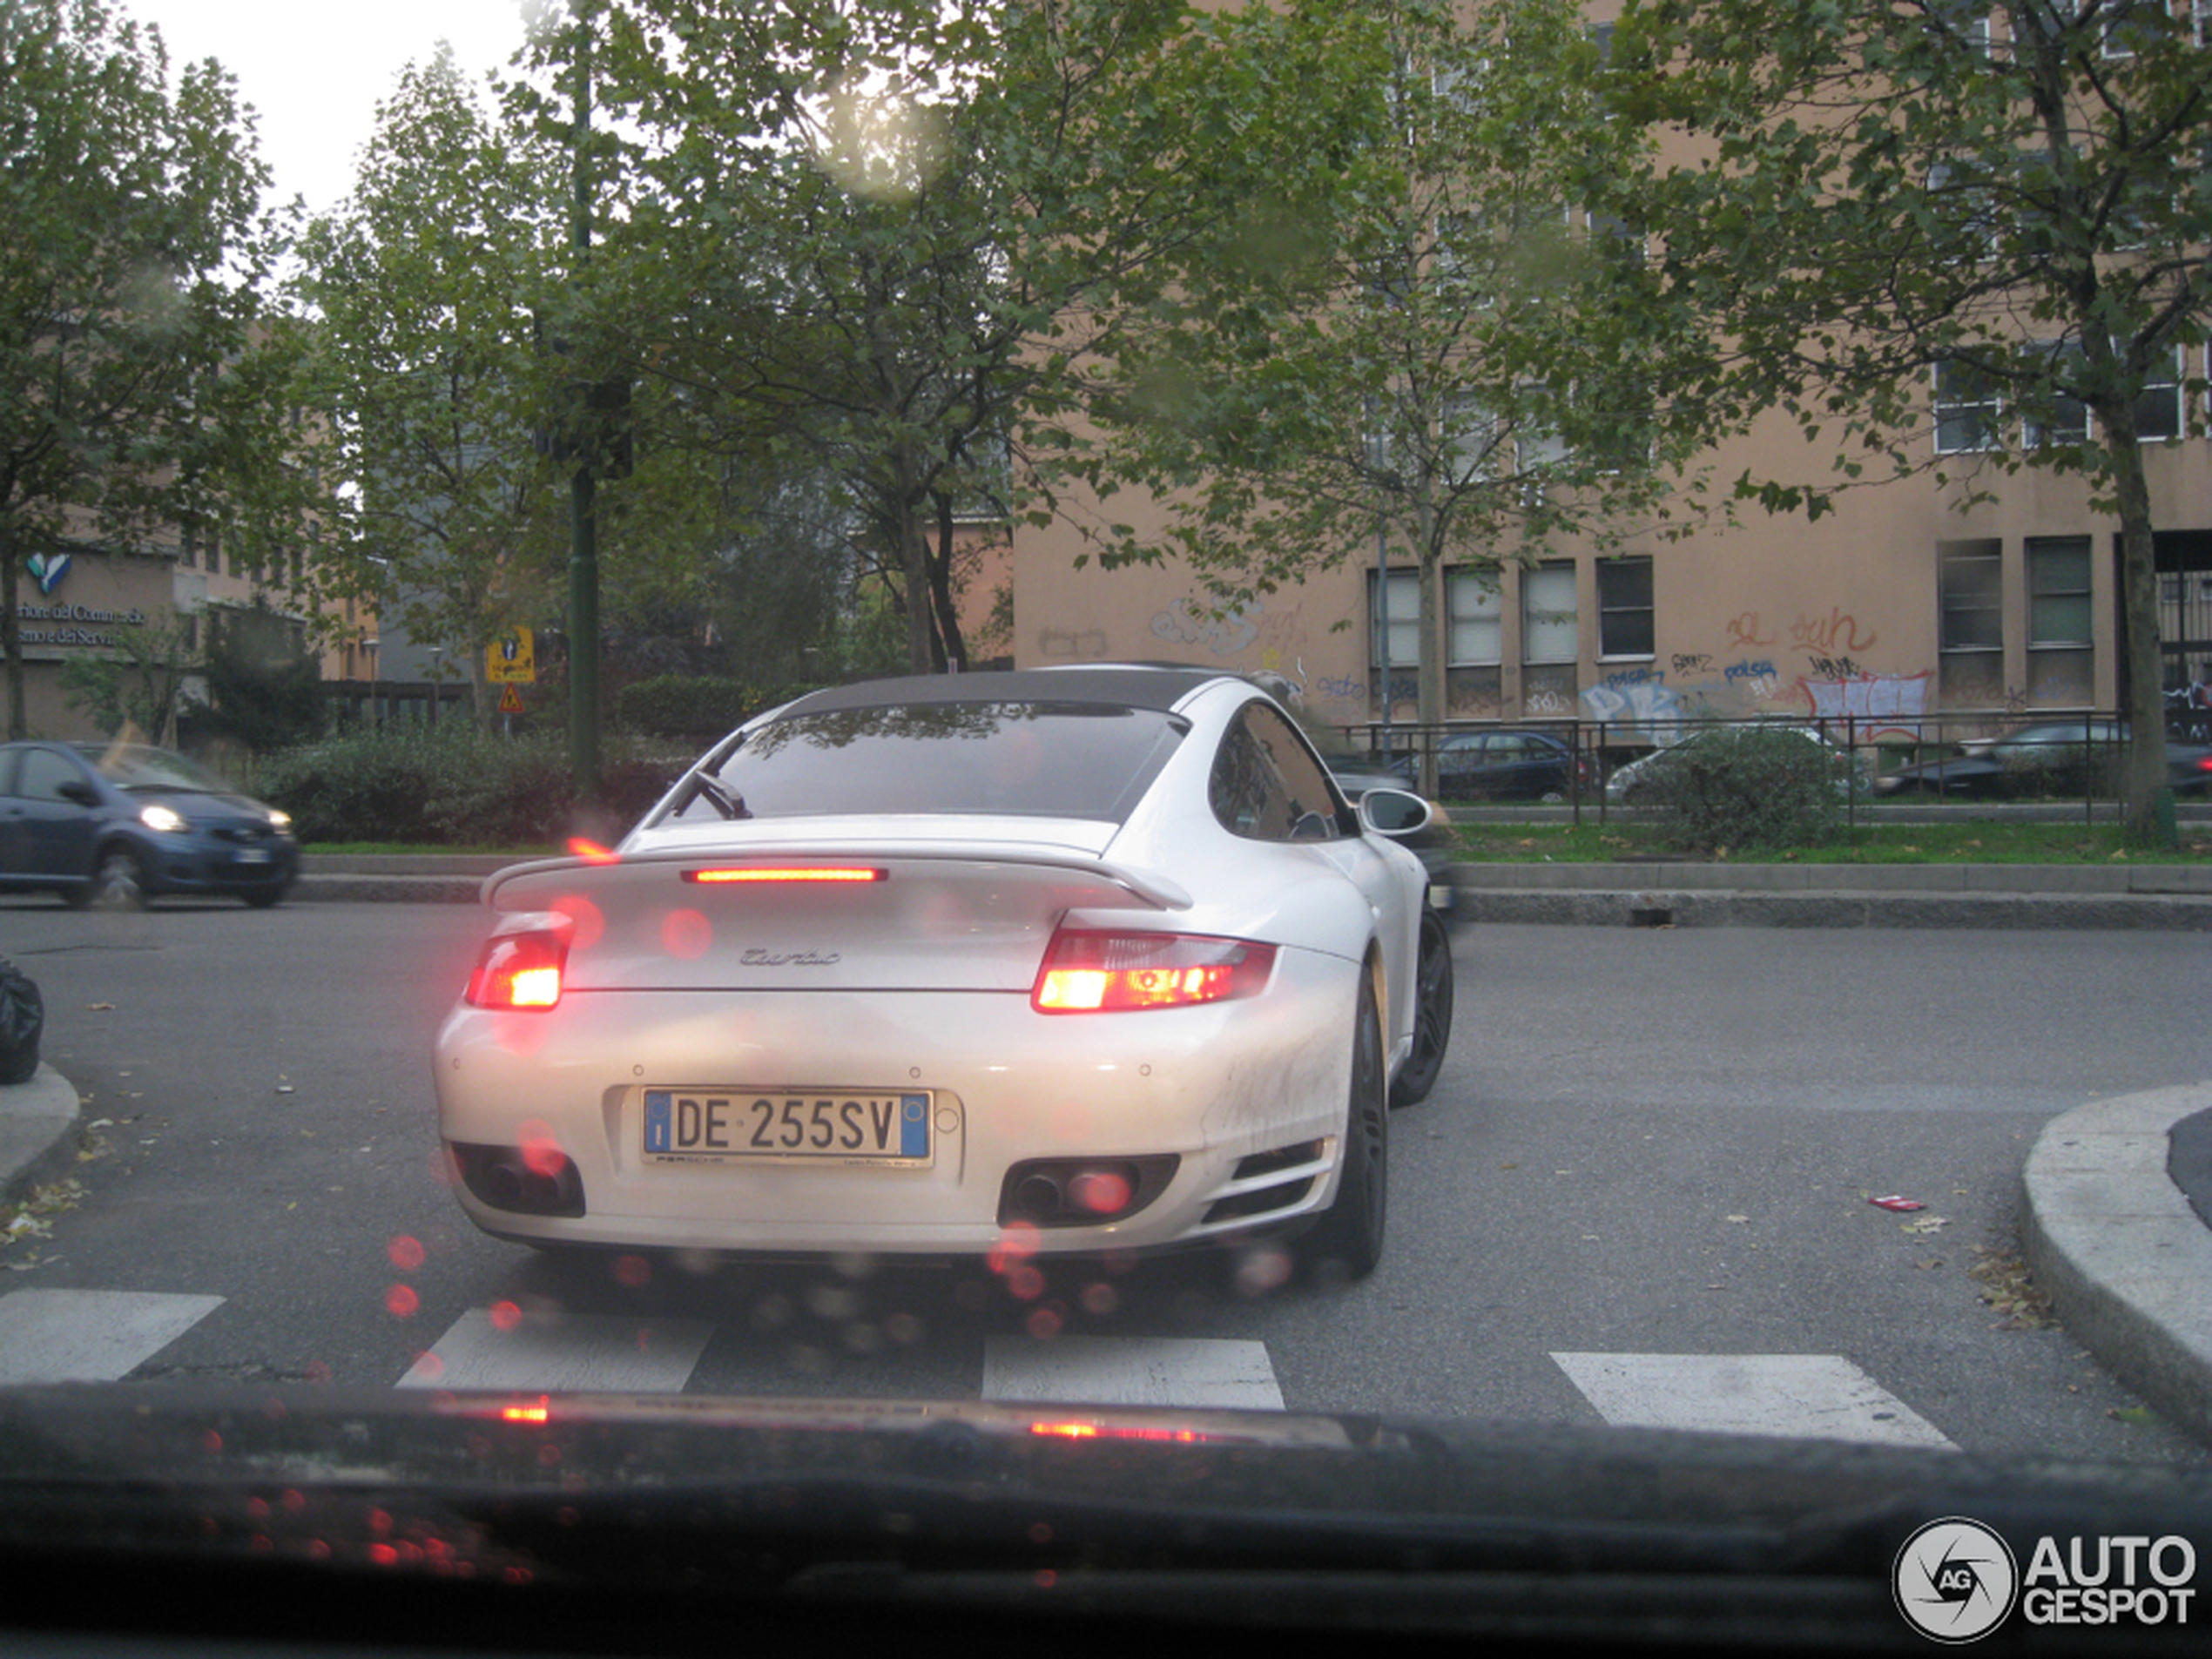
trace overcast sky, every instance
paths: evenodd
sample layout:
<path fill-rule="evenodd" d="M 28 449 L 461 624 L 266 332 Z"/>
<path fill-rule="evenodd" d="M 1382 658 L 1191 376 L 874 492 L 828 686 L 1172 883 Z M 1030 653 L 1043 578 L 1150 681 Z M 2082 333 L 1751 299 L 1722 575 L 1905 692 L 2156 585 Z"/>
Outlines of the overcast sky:
<path fill-rule="evenodd" d="M 390 94 L 398 72 L 408 62 L 430 58 L 442 38 L 450 43 L 462 70 L 474 80 L 488 70 L 502 69 L 523 40 L 523 0 L 117 0 L 118 9 L 160 29 L 174 63 L 214 57 L 237 78 L 240 98 L 258 111 L 260 153 L 274 171 L 279 199 L 299 193 L 313 212 L 327 209 L 351 187 L 354 154 L 372 132 L 375 103 Z"/>

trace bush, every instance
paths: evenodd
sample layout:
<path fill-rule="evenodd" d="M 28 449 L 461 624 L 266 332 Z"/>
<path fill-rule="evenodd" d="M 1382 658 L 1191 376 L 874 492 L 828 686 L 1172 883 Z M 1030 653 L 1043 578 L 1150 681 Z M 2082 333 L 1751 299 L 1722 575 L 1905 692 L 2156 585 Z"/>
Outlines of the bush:
<path fill-rule="evenodd" d="M 263 797 L 290 813 L 304 842 L 362 841 L 431 845 L 556 846 L 579 832 L 602 840 L 618 834 L 654 803 L 689 762 L 680 759 L 614 759 L 603 765 L 601 808 L 586 812 L 571 788 L 567 749 L 557 738 L 490 737 L 458 723 L 350 733 L 285 752 L 263 762 L 256 783 Z"/>
<path fill-rule="evenodd" d="M 1832 838 L 1840 827 L 1849 784 L 1847 762 L 1832 749 L 1793 730 L 1747 727 L 1704 732 L 1668 752 L 1651 771 L 1636 799 L 1655 807 L 1658 833 L 1667 842 L 1689 851 L 1776 850 L 1817 844 Z"/>

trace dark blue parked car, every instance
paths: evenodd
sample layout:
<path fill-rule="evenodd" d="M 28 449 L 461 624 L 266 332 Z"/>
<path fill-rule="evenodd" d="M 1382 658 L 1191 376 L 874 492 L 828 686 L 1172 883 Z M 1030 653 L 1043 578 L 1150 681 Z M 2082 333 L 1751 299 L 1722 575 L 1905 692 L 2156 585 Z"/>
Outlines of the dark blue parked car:
<path fill-rule="evenodd" d="M 184 755 L 142 745 L 32 742 L 0 745 L 0 887 L 53 890 L 73 906 L 135 907 L 154 894 L 178 894 L 234 896 L 258 908 L 280 902 L 298 874 L 299 850 L 287 814 L 243 795 Z"/>

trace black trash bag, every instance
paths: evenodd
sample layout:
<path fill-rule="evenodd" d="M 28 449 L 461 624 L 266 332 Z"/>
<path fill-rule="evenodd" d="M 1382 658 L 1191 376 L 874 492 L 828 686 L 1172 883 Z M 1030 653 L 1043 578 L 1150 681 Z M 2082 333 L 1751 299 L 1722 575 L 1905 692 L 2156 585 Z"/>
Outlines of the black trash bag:
<path fill-rule="evenodd" d="M 18 1084 L 30 1081 L 39 1065 L 39 1042 L 43 1029 L 43 1001 L 37 985 L 11 962 L 0 958 L 0 1084 Z"/>

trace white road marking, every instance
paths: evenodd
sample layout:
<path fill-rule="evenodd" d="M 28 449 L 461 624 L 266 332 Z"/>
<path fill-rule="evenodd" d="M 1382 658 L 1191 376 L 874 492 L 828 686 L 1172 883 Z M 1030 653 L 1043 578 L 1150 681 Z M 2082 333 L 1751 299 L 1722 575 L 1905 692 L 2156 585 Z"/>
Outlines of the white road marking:
<path fill-rule="evenodd" d="M 1851 1362 L 1836 1355 L 1750 1354 L 1710 1355 L 1557 1352 L 1550 1355 L 1608 1424 L 1714 1431 L 1955 1449 L 1954 1443 Z"/>
<path fill-rule="evenodd" d="M 19 1291 L 0 1298 L 0 1386 L 118 1379 L 191 1328 L 225 1301 L 221 1296 L 105 1291 Z"/>
<path fill-rule="evenodd" d="M 677 1393 L 682 1391 L 714 1330 L 710 1322 L 686 1320 L 640 1320 L 609 1316 L 536 1315 L 477 1309 L 462 1315 L 399 1381 L 399 1386 L 557 1392 Z"/>
<path fill-rule="evenodd" d="M 1254 1340 L 1065 1337 L 1045 1340 L 994 1336 L 986 1341 L 982 1396 L 990 1400 L 1054 1401 L 1085 1405 L 1244 1407 L 1280 1411 L 1284 1403 L 1264 1342 Z"/>

